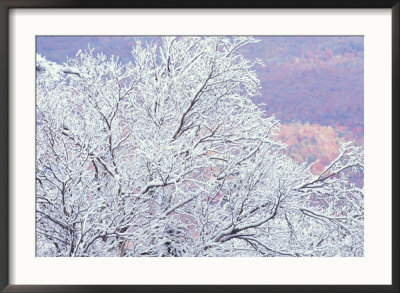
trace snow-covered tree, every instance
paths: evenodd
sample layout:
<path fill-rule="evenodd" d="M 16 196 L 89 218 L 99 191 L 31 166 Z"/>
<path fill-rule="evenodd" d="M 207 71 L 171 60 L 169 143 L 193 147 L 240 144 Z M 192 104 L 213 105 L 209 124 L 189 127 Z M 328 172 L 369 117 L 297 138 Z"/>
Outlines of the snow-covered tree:
<path fill-rule="evenodd" d="M 92 50 L 80 51 L 63 66 L 37 55 L 36 70 L 37 74 L 36 113 L 37 118 L 36 209 L 37 256 L 339 256 L 363 256 L 363 191 L 348 180 L 349 172 L 363 172 L 363 150 L 350 143 L 343 144 L 340 154 L 320 175 L 315 176 L 307 165 L 291 159 L 284 146 L 275 139 L 281 125 L 274 117 L 267 117 L 251 100 L 259 94 L 260 83 L 253 69 L 260 61 L 251 62 L 240 54 L 241 47 L 258 42 L 250 37 L 165 37 L 158 43 L 142 43 L 139 39 L 133 47 L 131 63 L 123 64 L 115 57 L 108 58 L 102 54 L 94 54 Z"/>

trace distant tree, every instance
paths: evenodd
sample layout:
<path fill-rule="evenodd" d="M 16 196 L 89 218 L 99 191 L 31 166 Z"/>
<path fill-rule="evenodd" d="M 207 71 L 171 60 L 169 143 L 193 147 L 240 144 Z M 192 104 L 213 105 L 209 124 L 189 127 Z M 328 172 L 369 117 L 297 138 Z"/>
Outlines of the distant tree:
<path fill-rule="evenodd" d="M 359 171 L 363 169 L 363 150 L 348 143 L 342 145 L 340 155 L 318 175 L 312 174 L 306 165 L 290 158 L 283 144 L 275 142 L 280 124 L 274 117 L 267 117 L 251 100 L 259 94 L 260 84 L 253 68 L 260 61 L 250 62 L 240 54 L 240 48 L 257 41 L 250 37 L 166 37 L 160 45 L 137 42 L 132 51 L 132 63 L 123 64 L 116 58 L 81 50 L 63 66 L 37 55 L 37 93 L 36 224 L 38 256 L 337 256 L 363 256 L 363 191 L 349 182 L 345 170 Z"/>

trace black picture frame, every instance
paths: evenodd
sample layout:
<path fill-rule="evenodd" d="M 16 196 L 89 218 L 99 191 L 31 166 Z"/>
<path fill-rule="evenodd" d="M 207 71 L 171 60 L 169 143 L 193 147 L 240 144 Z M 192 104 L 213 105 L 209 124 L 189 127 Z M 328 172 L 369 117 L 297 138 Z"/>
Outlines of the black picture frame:
<path fill-rule="evenodd" d="M 168 1 L 162 2 L 158 0 L 146 0 L 132 1 L 116 0 L 110 1 L 102 0 L 0 0 L 0 136 L 1 140 L 0 147 L 0 292 L 7 292 L 193 292 L 241 292 L 245 291 L 254 292 L 400 292 L 399 279 L 399 176 L 399 136 L 398 132 L 399 122 L 398 116 L 399 104 L 399 0 L 326 0 L 322 1 L 310 0 L 273 0 L 269 1 L 253 0 L 220 1 L 210 0 L 191 1 L 183 0 Z M 9 165 L 9 93 L 8 89 L 9 61 L 9 11 L 14 8 L 22 9 L 27 8 L 216 8 L 298 8 L 390 8 L 392 12 L 392 285 L 199 285 L 104 285 L 9 285 L 9 278 L 9 182 L 9 170 L 13 167 Z"/>

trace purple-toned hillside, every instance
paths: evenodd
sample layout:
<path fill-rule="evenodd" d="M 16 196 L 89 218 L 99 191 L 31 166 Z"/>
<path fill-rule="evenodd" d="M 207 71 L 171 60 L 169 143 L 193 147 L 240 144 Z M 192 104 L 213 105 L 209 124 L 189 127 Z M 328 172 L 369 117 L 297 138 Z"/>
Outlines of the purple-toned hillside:
<path fill-rule="evenodd" d="M 306 122 L 336 127 L 343 126 L 352 132 L 360 140 L 363 136 L 363 116 L 364 110 L 363 95 L 363 71 L 363 37 L 267 37 L 262 39 L 260 48 L 256 48 L 248 53 L 256 55 L 263 60 L 266 66 L 259 70 L 259 77 L 262 83 L 262 96 L 259 100 L 268 104 L 265 109 L 270 115 L 275 113 L 282 122 Z"/>

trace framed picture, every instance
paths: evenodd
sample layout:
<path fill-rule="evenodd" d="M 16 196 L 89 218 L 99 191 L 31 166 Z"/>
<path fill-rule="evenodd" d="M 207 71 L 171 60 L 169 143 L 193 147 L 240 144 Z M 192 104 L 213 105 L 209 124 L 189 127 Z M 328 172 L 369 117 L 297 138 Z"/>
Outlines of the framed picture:
<path fill-rule="evenodd" d="M 394 167 L 398 161 L 397 115 L 399 92 L 399 1 L 341 2 L 243 1 L 221 5 L 202 1 L 187 3 L 127 3 L 123 1 L 0 1 L 1 111 L 1 214 L 1 292 L 76 292 L 187 291 L 320 292 L 399 292 L 398 171 Z"/>

